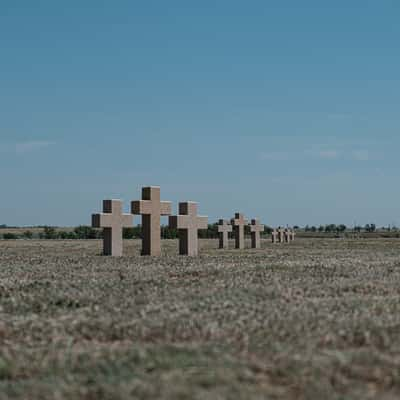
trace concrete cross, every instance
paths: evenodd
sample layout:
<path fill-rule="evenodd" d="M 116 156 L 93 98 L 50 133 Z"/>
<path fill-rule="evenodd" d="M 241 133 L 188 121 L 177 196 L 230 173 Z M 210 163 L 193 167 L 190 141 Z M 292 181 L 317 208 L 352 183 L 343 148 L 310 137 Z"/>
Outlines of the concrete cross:
<path fill-rule="evenodd" d="M 289 228 L 287 228 L 286 230 L 285 228 L 284 234 L 284 238 L 286 243 L 290 243 L 291 239 L 291 232 Z"/>
<path fill-rule="evenodd" d="M 272 243 L 277 243 L 278 241 L 278 231 L 274 228 L 271 233 L 271 237 Z"/>
<path fill-rule="evenodd" d="M 92 214 L 92 227 L 97 228 L 103 228 L 103 254 L 118 257 L 122 256 L 123 252 L 123 227 L 133 227 L 133 216 L 130 214 L 123 214 L 123 206 L 121 200 L 103 200 L 103 213 L 99 214 Z"/>
<path fill-rule="evenodd" d="M 243 214 L 239 213 L 235 213 L 235 218 L 231 220 L 231 224 L 232 224 L 234 228 L 233 227 L 235 238 L 235 248 L 238 249 L 243 249 L 245 248 L 244 227 L 247 223 L 247 222 L 244 218 Z"/>
<path fill-rule="evenodd" d="M 284 243 L 284 229 L 280 227 L 278 229 L 278 239 L 279 243 Z"/>
<path fill-rule="evenodd" d="M 271 233 L 272 244 L 273 242 L 274 244 L 277 243 L 278 239 L 278 231 L 275 229 L 273 229 Z"/>
<path fill-rule="evenodd" d="M 227 220 L 220 219 L 218 224 L 219 240 L 219 248 L 221 249 L 225 249 L 229 247 L 228 233 L 233 231 L 232 225 L 229 224 Z"/>
<path fill-rule="evenodd" d="M 259 249 L 261 246 L 260 233 L 264 231 L 264 225 L 261 225 L 257 219 L 252 219 L 251 222 L 250 226 L 251 238 L 251 247 L 257 249 Z"/>
<path fill-rule="evenodd" d="M 208 217 L 204 216 L 197 216 L 197 203 L 193 202 L 181 202 L 179 205 L 179 215 L 169 217 L 169 226 L 173 229 L 178 229 L 179 233 L 179 254 L 183 255 L 196 256 L 198 253 L 198 230 L 203 229 L 207 229 L 208 225 Z"/>
<path fill-rule="evenodd" d="M 142 215 L 142 255 L 160 256 L 161 252 L 161 238 L 160 217 L 163 216 L 171 215 L 171 202 L 165 202 L 160 200 L 160 187 L 144 187 L 142 190 L 142 200 L 131 202 L 131 210 L 132 214 Z"/>

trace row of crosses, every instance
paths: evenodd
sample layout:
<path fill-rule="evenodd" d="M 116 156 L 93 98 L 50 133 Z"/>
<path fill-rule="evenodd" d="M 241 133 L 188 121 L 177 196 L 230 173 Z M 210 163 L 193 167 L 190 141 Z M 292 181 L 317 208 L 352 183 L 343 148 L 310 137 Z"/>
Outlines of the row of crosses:
<path fill-rule="evenodd" d="M 295 240 L 295 231 L 288 228 L 284 229 L 280 227 L 278 229 L 274 229 L 271 234 L 272 242 L 273 243 L 289 243 Z"/>
<path fill-rule="evenodd" d="M 161 227 L 160 220 L 161 216 L 169 216 L 169 227 L 178 230 L 179 244 L 179 254 L 193 256 L 198 255 L 198 231 L 208 227 L 208 216 L 197 216 L 197 202 L 180 202 L 178 215 L 172 216 L 172 206 L 170 202 L 160 200 L 160 187 L 143 187 L 141 200 L 131 202 L 131 214 L 123 214 L 123 205 L 121 200 L 103 200 L 103 214 L 92 214 L 92 228 L 103 228 L 103 255 L 122 256 L 123 252 L 123 228 L 133 227 L 133 215 L 142 215 L 142 255 L 161 256 Z M 228 247 L 228 233 L 233 231 L 235 238 L 235 248 L 240 249 L 245 248 L 244 229 L 247 222 L 242 214 L 236 213 L 230 224 L 225 220 L 219 220 L 218 229 L 220 240 L 220 248 L 224 249 Z M 260 248 L 260 233 L 264 231 L 264 225 L 261 225 L 257 219 L 252 219 L 250 226 L 252 248 Z"/>
<path fill-rule="evenodd" d="M 235 242 L 235 249 L 244 249 L 245 243 L 244 229 L 247 224 L 247 222 L 242 214 L 236 213 L 230 224 L 225 220 L 221 219 L 218 224 L 219 240 L 219 248 L 224 249 L 228 248 L 229 239 L 228 235 L 230 232 L 234 232 Z M 261 247 L 260 233 L 264 231 L 264 225 L 261 225 L 257 219 L 252 219 L 250 224 L 251 240 L 251 247 L 257 249 Z"/>

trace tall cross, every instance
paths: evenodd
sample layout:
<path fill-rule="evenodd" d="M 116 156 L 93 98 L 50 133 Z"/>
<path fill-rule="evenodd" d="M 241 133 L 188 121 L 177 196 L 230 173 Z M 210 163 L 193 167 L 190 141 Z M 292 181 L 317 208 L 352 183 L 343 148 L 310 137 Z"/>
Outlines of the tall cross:
<path fill-rule="evenodd" d="M 291 235 L 290 230 L 289 228 L 286 228 L 284 232 L 284 238 L 286 243 L 290 243 L 291 239 Z"/>
<path fill-rule="evenodd" d="M 229 224 L 227 220 L 220 219 L 218 224 L 219 240 L 219 248 L 221 249 L 225 249 L 229 247 L 228 233 L 233 231 L 232 225 Z"/>
<path fill-rule="evenodd" d="M 203 229 L 207 229 L 208 225 L 208 217 L 204 216 L 197 216 L 197 203 L 193 202 L 181 202 L 179 205 L 179 215 L 169 217 L 169 226 L 173 229 L 178 229 L 179 233 L 179 253 L 182 255 L 196 256 L 198 253 L 198 230 Z"/>
<path fill-rule="evenodd" d="M 103 254 L 118 257 L 122 256 L 123 252 L 123 227 L 133 227 L 133 216 L 130 214 L 123 214 L 122 200 L 103 200 L 103 213 L 99 214 L 92 214 L 92 227 L 97 228 L 103 228 Z"/>
<path fill-rule="evenodd" d="M 279 243 L 284 243 L 284 229 L 280 227 L 278 229 L 278 235 Z"/>
<path fill-rule="evenodd" d="M 235 242 L 235 248 L 238 249 L 244 249 L 245 245 L 244 232 L 244 227 L 247 223 L 247 222 L 244 218 L 243 214 L 239 213 L 235 213 L 235 218 L 231 220 L 231 222 L 234 228 Z"/>
<path fill-rule="evenodd" d="M 257 249 L 259 249 L 261 246 L 260 233 L 264 231 L 264 225 L 261 225 L 257 219 L 252 219 L 251 222 L 250 226 L 251 238 L 251 247 Z"/>
<path fill-rule="evenodd" d="M 275 243 L 273 244 L 277 243 L 278 237 L 278 231 L 275 229 L 273 229 L 271 233 L 271 237 L 272 243 Z"/>
<path fill-rule="evenodd" d="M 144 187 L 142 190 L 142 200 L 131 202 L 131 208 L 132 214 L 137 214 L 142 215 L 142 255 L 160 256 L 161 252 L 161 238 L 160 217 L 170 215 L 171 213 L 171 202 L 165 202 L 160 200 L 160 187 Z"/>

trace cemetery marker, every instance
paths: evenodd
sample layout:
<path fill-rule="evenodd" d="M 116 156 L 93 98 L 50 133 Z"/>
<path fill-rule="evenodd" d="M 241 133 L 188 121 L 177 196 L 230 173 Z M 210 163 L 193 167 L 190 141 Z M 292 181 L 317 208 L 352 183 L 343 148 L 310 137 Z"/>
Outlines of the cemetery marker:
<path fill-rule="evenodd" d="M 229 224 L 227 220 L 220 219 L 218 224 L 219 240 L 219 248 L 222 249 L 227 249 L 229 246 L 228 233 L 233 231 L 232 225 Z"/>
<path fill-rule="evenodd" d="M 131 202 L 131 210 L 132 214 L 142 215 L 142 255 L 161 256 L 161 239 L 160 216 L 167 216 L 171 214 L 171 202 L 160 201 L 160 187 L 144 187 L 142 190 L 142 200 Z"/>
<path fill-rule="evenodd" d="M 133 216 L 130 214 L 123 214 L 122 200 L 103 200 L 103 213 L 99 214 L 92 214 L 92 227 L 97 228 L 104 228 L 103 237 L 103 254 L 118 257 L 122 256 L 123 252 L 123 227 L 133 227 Z"/>
<path fill-rule="evenodd" d="M 179 254 L 183 255 L 196 256 L 198 253 L 198 229 L 207 229 L 208 225 L 208 217 L 204 216 L 197 216 L 197 203 L 193 202 L 181 202 L 179 205 L 179 215 L 169 217 L 169 226 L 173 229 L 178 229 L 179 233 Z"/>
<path fill-rule="evenodd" d="M 243 214 L 239 213 L 235 213 L 235 218 L 231 220 L 231 222 L 234 228 L 235 242 L 235 248 L 238 249 L 244 249 L 245 245 L 244 232 L 244 227 L 247 223 L 247 222 L 244 218 Z"/>
<path fill-rule="evenodd" d="M 264 231 L 264 225 L 261 225 L 257 219 L 252 219 L 251 222 L 250 226 L 251 238 L 251 247 L 255 249 L 259 249 L 261 247 L 260 234 L 260 233 Z"/>
<path fill-rule="evenodd" d="M 278 239 L 278 231 L 275 229 L 273 229 L 271 233 L 272 244 L 273 242 L 274 244 L 277 243 Z"/>

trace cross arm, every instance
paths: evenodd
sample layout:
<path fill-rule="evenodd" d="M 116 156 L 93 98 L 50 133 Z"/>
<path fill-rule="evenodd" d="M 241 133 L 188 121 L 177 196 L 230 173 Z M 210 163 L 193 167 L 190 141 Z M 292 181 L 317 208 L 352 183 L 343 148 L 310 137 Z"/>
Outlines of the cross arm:
<path fill-rule="evenodd" d="M 92 227 L 95 228 L 107 228 L 112 226 L 113 218 L 112 214 L 108 214 L 103 213 L 99 214 L 93 214 L 92 217 Z"/>
<path fill-rule="evenodd" d="M 167 201 L 162 201 L 160 204 L 160 215 L 164 216 L 168 216 L 172 214 L 172 203 Z"/>
<path fill-rule="evenodd" d="M 200 229 L 207 229 L 208 227 L 208 217 L 206 216 L 198 216 L 197 219 L 197 228 Z"/>
<path fill-rule="evenodd" d="M 233 228 L 232 229 L 232 225 L 218 225 L 218 232 L 232 232 Z"/>
<path fill-rule="evenodd" d="M 189 226 L 190 221 L 189 220 L 189 216 L 182 215 L 178 215 L 176 216 L 170 216 L 169 219 L 169 227 L 172 229 L 187 229 Z"/>
<path fill-rule="evenodd" d="M 133 226 L 133 215 L 131 214 L 122 214 L 121 218 L 122 222 L 122 227 L 124 227 L 128 228 Z"/>
<path fill-rule="evenodd" d="M 141 215 L 145 215 L 152 214 L 152 201 L 150 200 L 140 200 L 136 201 L 132 201 L 131 204 L 131 210 L 132 214 Z"/>

